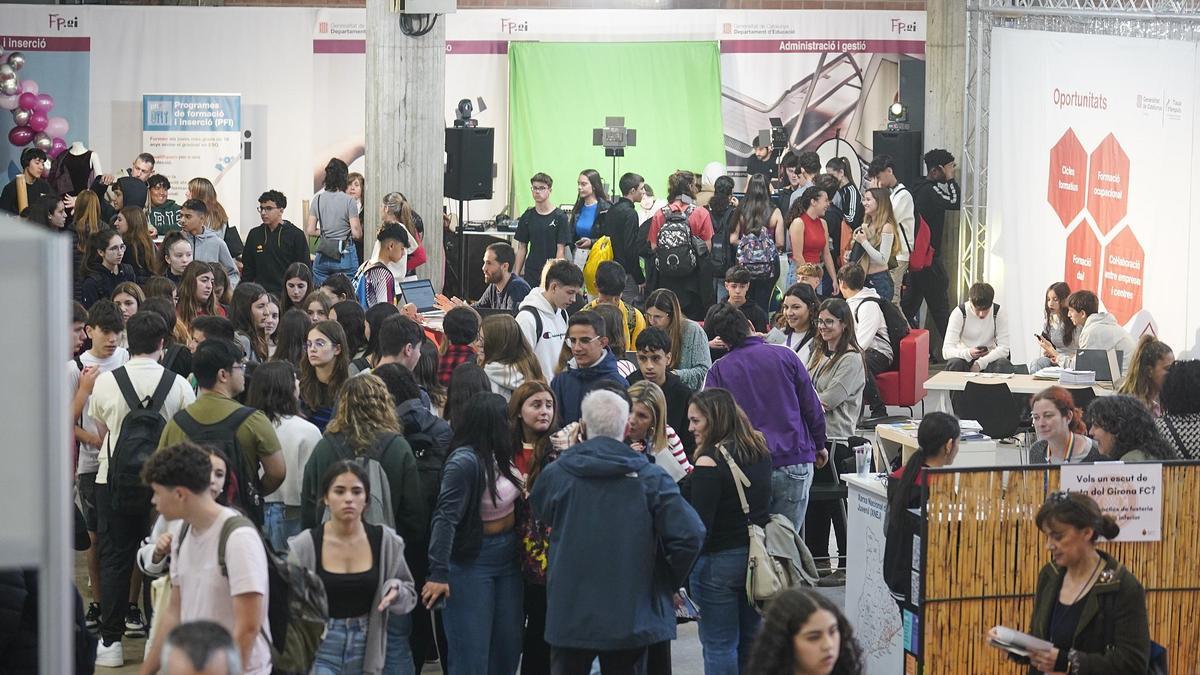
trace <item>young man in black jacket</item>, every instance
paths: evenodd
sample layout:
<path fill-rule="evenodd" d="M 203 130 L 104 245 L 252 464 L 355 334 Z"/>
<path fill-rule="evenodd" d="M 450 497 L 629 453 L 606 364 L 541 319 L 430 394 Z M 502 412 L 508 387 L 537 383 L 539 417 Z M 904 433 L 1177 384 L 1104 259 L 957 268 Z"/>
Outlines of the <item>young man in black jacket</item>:
<path fill-rule="evenodd" d="M 625 286 L 620 298 L 628 305 L 641 306 L 641 288 L 645 281 L 645 277 L 641 267 L 640 254 L 645 243 L 639 237 L 639 218 L 635 207 L 644 197 L 644 178 L 636 173 L 626 173 L 620 178 L 619 185 L 622 195 L 609 210 L 597 233 L 597 237 L 606 235 L 610 237 L 613 253 L 613 260 L 621 264 L 625 271 Z"/>
<path fill-rule="evenodd" d="M 908 290 L 903 296 L 901 305 L 904 313 L 912 322 L 923 302 L 928 305 L 930 317 L 937 328 L 940 340 L 944 337 L 950 313 L 948 293 L 949 280 L 943 264 L 943 234 L 947 210 L 960 210 L 961 202 L 959 186 L 955 179 L 956 159 L 945 149 L 934 149 L 925 154 L 924 159 L 927 169 L 926 177 L 916 180 L 911 189 L 918 228 L 921 218 L 927 223 L 930 230 L 930 244 L 934 250 L 931 265 L 919 271 L 910 271 Z M 931 354 L 940 354 L 940 346 L 935 350 L 931 340 Z"/>
<path fill-rule="evenodd" d="M 282 295 L 285 271 L 293 263 L 299 262 L 312 266 L 307 237 L 302 230 L 282 217 L 288 201 L 283 194 L 275 190 L 269 190 L 260 195 L 258 209 L 262 224 L 252 229 L 247 235 L 242 255 L 243 268 L 241 278 L 242 282 L 255 282 L 276 295 Z"/>

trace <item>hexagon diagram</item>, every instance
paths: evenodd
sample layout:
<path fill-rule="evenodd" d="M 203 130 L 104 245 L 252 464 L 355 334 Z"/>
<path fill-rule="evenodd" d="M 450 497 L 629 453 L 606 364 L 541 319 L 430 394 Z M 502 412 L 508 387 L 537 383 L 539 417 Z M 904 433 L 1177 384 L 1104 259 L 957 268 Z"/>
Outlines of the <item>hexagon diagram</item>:
<path fill-rule="evenodd" d="M 1064 279 L 1073 290 L 1090 290 L 1094 292 L 1098 289 L 1100 279 L 1101 245 L 1098 238 L 1085 219 L 1077 225 L 1067 238 Z"/>
<path fill-rule="evenodd" d="M 1109 133 L 1091 154 L 1089 176 L 1087 187 L 1087 207 L 1102 235 L 1106 235 L 1116 227 L 1127 213 L 1130 166 L 1129 158 L 1113 134 Z"/>
<path fill-rule="evenodd" d="M 1127 225 L 1109 242 L 1104 251 L 1105 260 L 1101 298 L 1105 308 L 1123 326 L 1143 307 L 1143 295 L 1145 260 L 1144 251 L 1132 228 Z"/>
<path fill-rule="evenodd" d="M 1068 128 L 1064 134 L 1051 149 L 1047 198 L 1049 203 L 1059 217 L 1063 227 L 1067 228 L 1084 207 L 1087 177 L 1087 154 L 1072 129 Z"/>

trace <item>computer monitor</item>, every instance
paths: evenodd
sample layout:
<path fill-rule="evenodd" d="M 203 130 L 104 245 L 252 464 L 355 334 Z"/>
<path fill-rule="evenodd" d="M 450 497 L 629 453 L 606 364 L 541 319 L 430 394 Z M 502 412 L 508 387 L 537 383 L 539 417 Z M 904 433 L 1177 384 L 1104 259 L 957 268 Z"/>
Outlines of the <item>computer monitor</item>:
<path fill-rule="evenodd" d="M 431 282 L 426 279 L 400 281 L 400 288 L 404 303 L 411 303 L 415 305 L 418 312 L 429 312 L 437 309 L 436 296 Z"/>
<path fill-rule="evenodd" d="M 1123 374 L 1122 368 L 1124 355 L 1123 351 L 1092 349 L 1080 349 L 1077 354 L 1075 365 L 1075 370 L 1091 371 L 1095 372 L 1095 381 L 1113 382 L 1118 381 Z"/>

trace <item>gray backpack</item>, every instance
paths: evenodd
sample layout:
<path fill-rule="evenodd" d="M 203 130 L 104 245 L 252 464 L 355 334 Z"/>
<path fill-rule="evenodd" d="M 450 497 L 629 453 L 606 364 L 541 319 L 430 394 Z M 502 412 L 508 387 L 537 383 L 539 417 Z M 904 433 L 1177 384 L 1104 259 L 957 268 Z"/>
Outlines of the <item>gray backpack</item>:
<path fill-rule="evenodd" d="M 358 456 L 347 446 L 340 434 L 331 434 L 327 437 L 332 443 L 340 458 L 358 463 L 367 474 L 369 496 L 363 515 L 364 522 L 375 525 L 385 525 L 395 530 L 395 515 L 388 477 L 382 466 L 381 461 L 388 448 L 398 438 L 403 438 L 402 434 L 392 433 L 379 434 L 375 444 L 364 455 Z M 322 505 L 320 509 L 321 522 L 327 522 L 330 518 L 329 511 Z"/>

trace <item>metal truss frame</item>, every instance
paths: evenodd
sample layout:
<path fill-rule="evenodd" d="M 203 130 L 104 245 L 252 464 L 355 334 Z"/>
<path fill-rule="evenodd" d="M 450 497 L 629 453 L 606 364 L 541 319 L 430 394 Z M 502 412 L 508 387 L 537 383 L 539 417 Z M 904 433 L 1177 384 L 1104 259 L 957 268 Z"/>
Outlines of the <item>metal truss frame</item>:
<path fill-rule="evenodd" d="M 964 296 L 971 283 L 984 280 L 987 240 L 988 129 L 990 123 L 989 106 L 991 63 L 991 31 L 995 27 L 1133 37 L 1153 38 L 1200 42 L 1200 0 L 965 0 L 967 9 L 965 50 L 966 80 L 963 121 L 963 143 L 961 180 L 962 198 L 959 244 L 959 264 L 960 294 Z"/>

